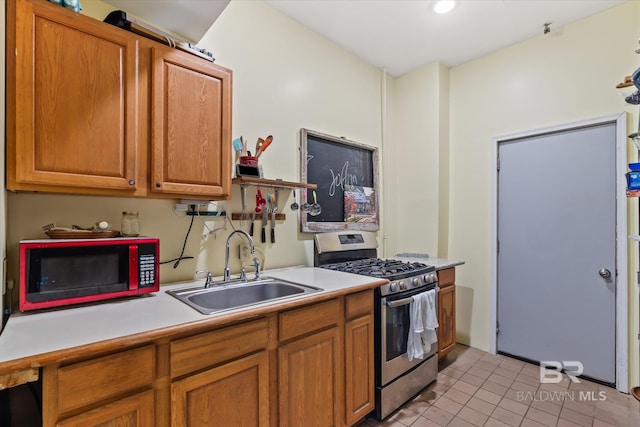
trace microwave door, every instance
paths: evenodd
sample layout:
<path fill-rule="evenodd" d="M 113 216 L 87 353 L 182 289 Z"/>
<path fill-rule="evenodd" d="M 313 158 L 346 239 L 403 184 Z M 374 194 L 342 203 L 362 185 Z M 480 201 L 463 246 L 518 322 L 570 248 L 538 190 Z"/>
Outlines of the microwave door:
<path fill-rule="evenodd" d="M 107 294 L 125 291 L 129 288 L 128 251 L 128 245 L 120 246 L 101 246 L 77 248 L 33 249 L 29 257 L 27 299 L 32 302 L 79 298 L 91 295 Z"/>

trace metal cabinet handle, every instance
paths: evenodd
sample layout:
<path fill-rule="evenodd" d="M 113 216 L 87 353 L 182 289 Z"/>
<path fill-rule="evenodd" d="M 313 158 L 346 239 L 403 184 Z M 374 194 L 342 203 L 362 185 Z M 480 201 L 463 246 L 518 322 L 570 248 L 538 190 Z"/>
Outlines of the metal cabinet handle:
<path fill-rule="evenodd" d="M 601 268 L 598 272 L 598 273 L 602 278 L 607 279 L 611 278 L 611 271 L 605 268 Z"/>

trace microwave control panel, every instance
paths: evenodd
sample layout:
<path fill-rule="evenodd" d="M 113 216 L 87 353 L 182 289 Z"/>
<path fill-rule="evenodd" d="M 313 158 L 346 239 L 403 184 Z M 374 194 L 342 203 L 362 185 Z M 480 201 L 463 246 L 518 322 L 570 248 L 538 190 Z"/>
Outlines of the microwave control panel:
<path fill-rule="evenodd" d="M 140 244 L 138 249 L 139 267 L 139 280 L 138 287 L 140 288 L 153 287 L 156 283 L 158 279 L 156 276 L 157 268 L 157 257 L 156 250 L 157 246 L 154 244 Z"/>

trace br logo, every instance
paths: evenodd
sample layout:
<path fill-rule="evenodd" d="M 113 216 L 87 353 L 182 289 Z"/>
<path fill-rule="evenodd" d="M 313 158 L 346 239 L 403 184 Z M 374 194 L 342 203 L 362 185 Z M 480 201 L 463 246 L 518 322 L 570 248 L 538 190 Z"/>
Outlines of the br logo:
<path fill-rule="evenodd" d="M 580 381 L 577 377 L 583 373 L 584 369 L 583 364 L 578 361 L 541 361 L 539 373 L 540 383 L 560 383 L 563 378 L 562 372 L 563 370 L 572 382 L 576 383 L 580 383 Z"/>

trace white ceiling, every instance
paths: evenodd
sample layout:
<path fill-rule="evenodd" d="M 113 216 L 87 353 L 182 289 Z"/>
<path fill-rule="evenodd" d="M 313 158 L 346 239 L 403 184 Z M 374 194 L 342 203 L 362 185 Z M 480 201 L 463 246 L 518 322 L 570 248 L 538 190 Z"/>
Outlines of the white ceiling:
<path fill-rule="evenodd" d="M 397 76 L 438 60 L 451 68 L 505 47 L 542 34 L 545 22 L 551 22 L 551 36 L 567 24 L 597 13 L 628 0 L 458 0 L 456 8 L 448 14 L 438 15 L 433 10 L 434 0 L 263 0 L 268 4 L 305 26 L 341 46 L 374 66 L 386 69 L 389 74 Z M 228 4 L 229 0 L 102 0 L 109 4 L 196 44 Z"/>
<path fill-rule="evenodd" d="M 114 7 L 124 11 L 133 18 L 139 18 L 156 27 L 181 37 L 182 40 L 197 43 L 211 26 L 228 4 L 230 0 L 102 0 Z"/>
<path fill-rule="evenodd" d="M 312 30 L 320 34 L 376 67 L 385 68 L 389 74 L 397 77 L 423 65 L 438 61 L 453 67 L 519 42 L 543 34 L 544 23 L 551 22 L 551 35 L 567 24 L 597 13 L 617 5 L 627 0 L 458 0 L 456 8 L 448 14 L 438 16 L 433 10 L 433 0 L 263 0 L 268 4 Z"/>

